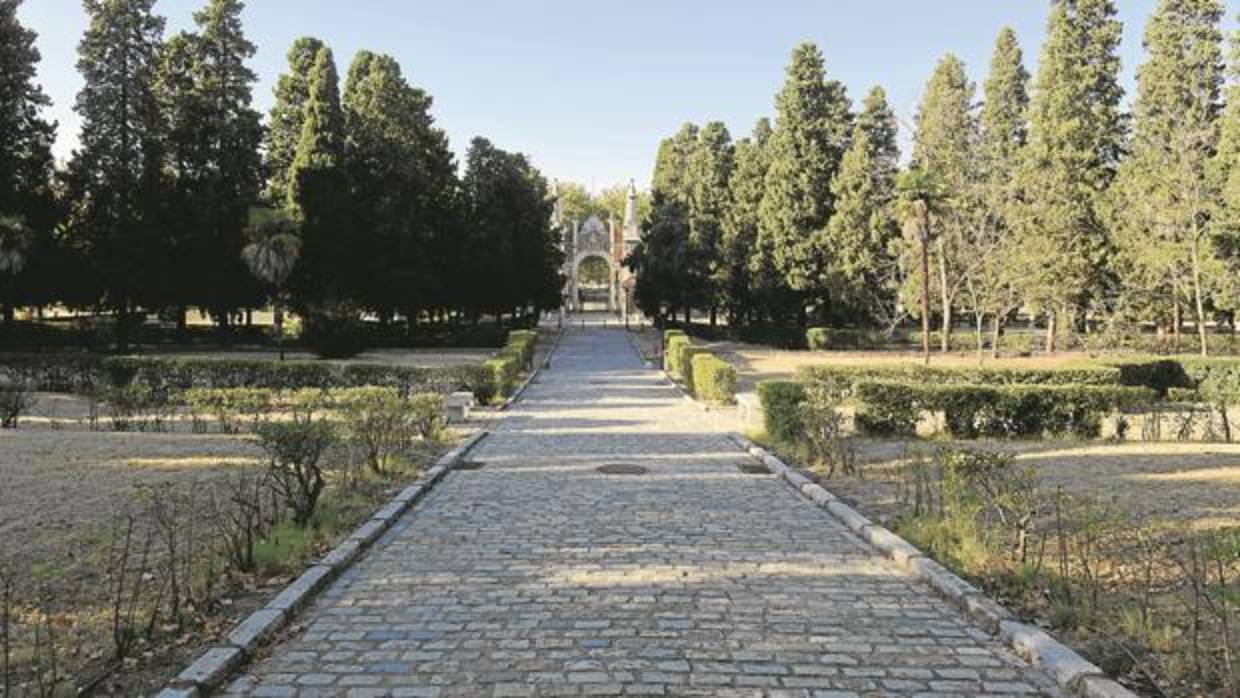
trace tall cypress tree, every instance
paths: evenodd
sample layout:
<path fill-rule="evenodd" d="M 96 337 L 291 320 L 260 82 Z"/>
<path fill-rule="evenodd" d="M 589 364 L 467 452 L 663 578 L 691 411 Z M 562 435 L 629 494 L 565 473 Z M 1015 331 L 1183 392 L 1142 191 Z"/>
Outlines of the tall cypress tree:
<path fill-rule="evenodd" d="M 257 77 L 246 65 L 256 49 L 245 37 L 240 16 L 245 7 L 241 0 L 212 0 L 193 16 L 199 31 L 193 34 L 179 34 L 166 43 L 159 73 L 158 90 L 168 128 L 165 148 L 173 192 L 167 214 L 179 258 L 188 261 L 175 286 L 180 303 L 210 309 L 218 322 L 226 324 L 231 313 L 241 307 L 258 303 L 257 292 L 240 258 L 249 211 L 257 199 L 261 183 L 260 146 L 263 134 L 259 114 L 252 107 L 252 87 Z"/>
<path fill-rule="evenodd" d="M 1109 281 L 1106 269 L 1111 246 L 1098 204 L 1114 178 L 1124 142 L 1118 50 L 1122 32 L 1112 0 L 1058 0 L 1052 7 L 1031 101 L 1029 142 L 1022 168 L 1021 187 L 1031 194 L 1021 212 L 1023 256 L 1037 266 L 1030 288 L 1030 300 L 1049 314 L 1047 350 L 1054 351 L 1057 321 L 1062 312 L 1081 310 L 1100 298 Z"/>
<path fill-rule="evenodd" d="M 1215 0 L 1161 0 L 1145 31 L 1146 61 L 1138 70 L 1130 157 L 1122 165 L 1115 185 L 1117 244 L 1129 263 L 1126 284 L 1133 292 L 1160 295 L 1165 288 L 1177 303 L 1181 297 L 1194 311 L 1202 355 L 1207 352 L 1206 317 L 1208 297 L 1228 273 L 1212 237 L 1213 229 L 1209 222 L 1215 198 L 1209 171 L 1218 143 L 1218 118 L 1223 78 L 1221 20 L 1223 7 Z"/>
<path fill-rule="evenodd" d="M 777 118 L 770 145 L 770 160 L 764 198 L 760 208 L 762 246 L 771 251 L 775 267 L 792 289 L 805 294 L 808 300 L 820 303 L 826 300 L 826 288 L 821 273 L 831 253 L 821 244 L 825 238 L 821 235 L 834 209 L 830 186 L 848 143 L 852 125 L 849 101 L 842 83 L 827 80 L 822 55 L 816 46 L 807 42 L 795 48 L 784 86 L 776 98 Z"/>
<path fill-rule="evenodd" d="M 269 114 L 265 146 L 267 185 L 267 198 L 282 205 L 288 198 L 289 175 L 301 137 L 305 103 L 309 93 L 309 76 L 319 53 L 325 46 L 321 40 L 311 37 L 301 37 L 294 42 L 287 54 L 288 70 L 279 77 L 274 92 L 275 99 Z"/>
<path fill-rule="evenodd" d="M 727 308 L 730 323 L 736 325 L 744 324 L 757 311 L 762 298 L 761 288 L 755 270 L 761 271 L 768 266 L 757 246 L 759 218 L 758 213 L 765 189 L 765 178 L 768 165 L 767 148 L 771 133 L 770 121 L 764 117 L 756 123 L 750 136 L 737 142 L 735 148 L 733 173 L 729 181 L 729 208 L 723 225 L 722 248 L 722 267 L 726 276 L 720 292 Z"/>
<path fill-rule="evenodd" d="M 1220 197 L 1217 223 L 1222 235 L 1229 241 L 1228 248 L 1234 258 L 1240 250 L 1240 189 L 1240 29 L 1230 35 L 1229 79 L 1226 89 L 1225 106 L 1220 118 L 1218 149 L 1211 168 L 1213 184 Z"/>
<path fill-rule="evenodd" d="M 982 254 L 968 289 L 976 311 L 980 309 L 990 313 L 992 324 L 992 351 L 997 354 L 999 335 L 1006 318 L 1018 307 L 1022 292 L 1020 278 L 1028 272 L 1027 266 L 1014 255 L 1016 221 L 1019 190 L 1017 181 L 1028 131 L 1028 91 L 1029 75 L 1023 64 L 1023 55 L 1015 31 L 1004 27 L 996 41 L 984 90 L 984 102 L 980 118 L 980 194 L 984 218 L 978 249 Z"/>
<path fill-rule="evenodd" d="M 857 115 L 856 129 L 865 133 L 870 149 L 868 155 L 876 180 L 885 183 L 881 190 L 890 192 L 894 197 L 894 187 L 899 168 L 898 124 L 894 112 L 888 103 L 885 90 L 880 86 L 875 85 L 867 94 L 863 102 L 861 112 Z"/>
<path fill-rule="evenodd" d="M 722 229 L 730 202 L 729 180 L 734 166 L 734 146 L 729 132 L 721 122 L 711 122 L 704 125 L 695 148 L 689 159 L 687 170 L 689 197 L 688 283 L 696 292 L 692 303 L 696 306 L 710 311 L 711 324 L 715 325 L 720 290 L 726 279 L 722 256 Z"/>
<path fill-rule="evenodd" d="M 959 293 L 964 286 L 972 263 L 976 261 L 970 238 L 976 233 L 976 217 L 979 207 L 975 201 L 977 124 L 973 109 L 975 87 L 966 75 L 963 62 L 949 53 L 938 64 L 928 84 L 916 118 L 913 157 L 913 167 L 935 174 L 942 181 L 951 204 L 937 223 L 937 238 L 934 250 L 935 273 L 932 281 L 937 287 L 942 322 L 940 335 L 943 352 L 948 351 L 953 323 L 953 306 Z"/>
<path fill-rule="evenodd" d="M 0 254 L 0 308 L 6 322 L 11 321 L 15 304 L 42 304 L 52 299 L 58 274 L 53 233 L 55 209 L 51 186 L 53 171 L 51 149 L 56 126 L 43 118 L 41 111 L 51 103 L 35 80 L 40 55 L 35 45 L 36 34 L 20 24 L 15 13 L 22 0 L 0 0 L 0 92 Z"/>
<path fill-rule="evenodd" d="M 118 342 L 124 347 L 138 306 L 159 307 L 167 302 L 167 277 L 175 267 L 171 249 L 162 234 L 159 217 L 166 187 L 162 177 L 161 116 L 153 86 L 164 21 L 151 12 L 155 0 L 84 0 L 84 7 L 91 21 L 79 47 L 78 67 L 85 81 L 74 107 L 83 120 L 80 145 L 70 166 L 70 197 L 73 207 L 71 223 L 74 240 L 89 261 L 99 290 L 99 305 L 118 313 Z"/>
<path fill-rule="evenodd" d="M 695 124 L 685 123 L 673 137 L 663 140 L 658 150 L 652 181 L 652 211 L 643 228 L 642 239 L 632 255 L 631 265 L 638 273 L 636 300 L 639 306 L 648 313 L 661 316 L 666 308 L 674 315 L 677 310 L 683 310 L 686 321 L 690 319 L 695 290 L 689 280 L 690 252 L 690 220 L 692 183 L 688 173 L 690 161 L 698 146 L 700 130 Z"/>
<path fill-rule="evenodd" d="M 359 271 L 359 255 L 366 252 L 351 243 L 352 204 L 344 158 L 344 126 L 339 94 L 338 77 L 331 49 L 320 48 L 308 77 L 308 95 L 304 105 L 301 136 L 290 170 L 288 204 L 301 224 L 304 244 L 298 271 L 301 283 L 295 287 L 302 301 L 335 301 L 356 300 Z"/>

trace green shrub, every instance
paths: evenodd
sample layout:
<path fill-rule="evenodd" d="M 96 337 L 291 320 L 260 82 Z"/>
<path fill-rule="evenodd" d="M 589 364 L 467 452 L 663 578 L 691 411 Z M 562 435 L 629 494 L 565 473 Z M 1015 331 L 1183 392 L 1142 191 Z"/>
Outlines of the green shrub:
<path fill-rule="evenodd" d="M 807 346 L 810 351 L 824 351 L 832 348 L 830 342 L 829 329 L 820 327 L 811 327 L 806 330 L 806 342 Z"/>
<path fill-rule="evenodd" d="M 489 372 L 492 384 L 491 399 L 507 397 L 516 387 L 521 369 L 520 358 L 511 352 L 501 352 L 499 356 L 488 360 L 483 364 Z"/>
<path fill-rule="evenodd" d="M 445 424 L 445 397 L 439 394 L 431 393 L 423 393 L 409 396 L 407 400 L 410 417 L 415 432 L 422 438 L 426 440 L 438 439 L 442 434 Z"/>
<path fill-rule="evenodd" d="M 320 421 L 271 422 L 260 424 L 257 430 L 260 444 L 268 456 L 272 483 L 292 513 L 294 522 L 300 527 L 305 527 L 311 520 L 326 483 L 324 468 L 321 464 L 322 455 L 337 441 L 337 436 L 330 424 Z"/>
<path fill-rule="evenodd" d="M 915 384 L 886 381 L 863 381 L 853 385 L 854 396 L 860 404 L 856 413 L 856 427 L 862 432 L 875 435 L 913 435 L 922 410 L 926 408 L 922 386 Z"/>
<path fill-rule="evenodd" d="M 765 430 L 770 437 L 780 442 L 789 443 L 797 441 L 803 433 L 801 422 L 800 405 L 805 399 L 805 387 L 802 383 L 790 381 L 764 381 L 758 384 L 757 391 L 763 409 Z"/>
<path fill-rule="evenodd" d="M 527 367 L 532 365 L 534 358 L 538 335 L 537 331 L 527 330 L 514 330 L 509 332 L 507 346 L 516 348 L 522 353 L 522 364 Z"/>
<path fill-rule="evenodd" d="M 895 341 L 879 331 L 864 329 L 812 327 L 807 329 L 805 337 L 807 347 L 813 351 L 840 350 L 856 350 L 879 349 L 891 345 Z"/>
<path fill-rule="evenodd" d="M 393 461 L 411 442 L 414 436 L 413 415 L 408 402 L 393 388 L 373 387 L 343 389 L 333 396 L 336 409 L 346 425 L 350 438 L 363 449 L 367 464 L 372 472 L 380 474 L 386 471 Z"/>
<path fill-rule="evenodd" d="M 816 462 L 817 466 L 827 468 L 827 477 L 833 477 L 838 467 L 847 475 L 858 474 L 856 463 L 856 451 L 850 438 L 844 434 L 845 424 L 840 402 L 830 390 L 818 385 L 806 386 L 805 399 L 800 406 L 800 418 L 810 459 Z"/>
<path fill-rule="evenodd" d="M 1106 360 L 1102 365 L 1114 368 L 1120 372 L 1119 384 L 1127 386 L 1144 387 L 1150 388 L 1165 396 L 1171 388 L 1194 388 L 1193 382 L 1180 362 L 1168 359 L 1152 358 L 1132 358 L 1117 360 Z"/>
<path fill-rule="evenodd" d="M 185 401 L 195 413 L 204 412 L 214 415 L 222 433 L 235 433 L 237 429 L 237 417 L 247 417 L 256 425 L 272 409 L 275 399 L 274 391 L 268 389 L 250 388 L 215 389 L 199 389 L 186 390 L 184 397 Z"/>
<path fill-rule="evenodd" d="M 695 357 L 709 353 L 707 349 L 703 347 L 694 346 L 689 344 L 678 344 L 677 349 L 678 355 L 677 364 L 680 368 L 680 380 L 683 386 L 692 394 L 695 388 L 695 380 L 693 370 Z"/>
<path fill-rule="evenodd" d="M 1021 384 L 1030 385 L 1121 385 L 1121 368 L 1111 366 L 1083 365 L 1052 369 L 968 368 L 929 367 L 912 364 L 895 365 L 834 365 L 801 367 L 798 376 L 804 381 L 827 382 L 841 386 L 862 381 L 895 381 L 940 384 L 999 385 Z"/>
<path fill-rule="evenodd" d="M 663 336 L 663 346 L 666 351 L 674 337 L 682 337 L 687 339 L 689 337 L 684 330 L 678 329 L 669 329 L 664 331 Z"/>
<path fill-rule="evenodd" d="M 444 393 L 454 392 L 458 390 L 467 390 L 472 393 L 479 404 L 489 404 L 495 396 L 495 384 L 492 371 L 486 366 L 482 364 L 468 364 L 446 368 L 443 375 L 442 388 L 434 381 L 427 387 L 436 388 L 435 392 Z"/>
<path fill-rule="evenodd" d="M 664 367 L 665 371 L 674 377 L 679 378 L 683 378 L 684 368 L 681 363 L 681 347 L 691 346 L 691 340 L 682 333 L 669 336 L 665 347 L 664 358 L 665 363 Z"/>
<path fill-rule="evenodd" d="M 693 394 L 698 398 L 707 401 L 730 404 L 735 401 L 736 384 L 737 374 L 736 369 L 724 361 L 711 354 L 703 353 L 692 357 Z"/>
<path fill-rule="evenodd" d="M 358 310 L 348 303 L 331 303 L 313 308 L 302 317 L 302 325 L 300 339 L 305 348 L 321 358 L 337 359 L 350 358 L 359 354 L 366 349 L 366 332 Z"/>
<path fill-rule="evenodd" d="M 32 391 L 39 391 L 88 394 L 104 381 L 101 356 L 78 353 L 50 353 L 42 354 L 20 353 L 0 354 L 0 382 L 22 384 Z"/>
<path fill-rule="evenodd" d="M 15 383 L 0 384 L 0 428 L 16 429 L 22 412 L 30 406 L 32 399 L 29 392 L 23 384 L 14 382 Z"/>

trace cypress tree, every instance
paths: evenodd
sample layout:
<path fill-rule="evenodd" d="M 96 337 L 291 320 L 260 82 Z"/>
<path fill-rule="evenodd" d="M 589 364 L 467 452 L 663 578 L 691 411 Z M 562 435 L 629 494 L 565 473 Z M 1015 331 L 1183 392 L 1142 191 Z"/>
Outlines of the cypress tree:
<path fill-rule="evenodd" d="M 1228 70 L 1230 79 L 1226 88 L 1224 109 L 1220 117 L 1218 150 L 1212 162 L 1211 173 L 1214 187 L 1220 195 L 1218 221 L 1218 226 L 1226 240 L 1230 241 L 1228 245 L 1233 257 L 1240 251 L 1240 192 L 1240 29 L 1230 35 L 1230 52 Z"/>
<path fill-rule="evenodd" d="M 265 146 L 267 185 L 267 199 L 282 204 L 288 199 L 289 175 L 301 137 L 305 103 L 309 92 L 309 76 L 319 53 L 325 46 L 321 40 L 311 37 L 301 37 L 294 42 L 287 54 L 288 70 L 279 77 L 274 92 L 274 101 L 269 114 Z"/>
<path fill-rule="evenodd" d="M 78 67 L 85 81 L 74 105 L 83 122 L 79 147 L 70 166 L 71 225 L 74 242 L 91 264 L 101 307 L 114 311 L 118 318 L 118 342 L 124 349 L 138 306 L 158 308 L 167 301 L 167 283 L 176 266 L 158 220 L 166 189 L 162 176 L 161 115 L 153 87 L 164 20 L 151 12 L 155 0 L 85 0 L 84 7 L 91 21 L 79 47 Z"/>
<path fill-rule="evenodd" d="M 1209 218 L 1214 205 L 1209 169 L 1218 145 L 1218 118 L 1223 80 L 1221 20 L 1223 7 L 1215 0 L 1161 0 L 1145 31 L 1146 61 L 1138 70 L 1130 157 L 1122 165 L 1115 186 L 1117 243 L 1128 263 L 1127 286 L 1134 291 L 1160 295 L 1168 289 L 1177 305 L 1181 297 L 1190 304 L 1195 315 L 1201 354 L 1207 353 L 1206 308 L 1210 292 L 1227 273 L 1214 244 Z"/>
<path fill-rule="evenodd" d="M 806 42 L 794 50 L 784 86 L 776 98 L 777 118 L 770 145 L 770 163 L 766 180 L 766 189 L 760 209 L 760 244 L 771 252 L 774 266 L 790 288 L 819 303 L 825 301 L 826 290 L 820 270 L 826 265 L 831 253 L 822 244 L 824 236 L 817 234 L 824 230 L 833 210 L 833 201 L 830 186 L 848 143 L 852 125 L 849 101 L 844 87 L 837 81 L 827 81 L 822 54 L 815 45 Z"/>
<path fill-rule="evenodd" d="M 756 310 L 762 295 L 754 270 L 769 268 L 757 246 L 758 237 L 759 209 L 765 190 L 765 178 L 768 165 L 767 148 L 771 132 L 770 121 L 764 117 L 756 123 L 750 136 L 735 143 L 734 170 L 729 182 L 729 208 L 723 225 L 722 254 L 725 278 L 720 293 L 728 310 L 730 324 L 739 325 Z"/>
<path fill-rule="evenodd" d="M 967 279 L 969 268 L 976 259 L 970 238 L 976 233 L 975 216 L 979 208 L 975 200 L 977 124 L 973 111 L 975 87 L 966 75 L 963 62 L 949 53 L 938 64 L 928 84 L 916 118 L 913 158 L 913 167 L 935 174 L 942 183 L 951 204 L 938 222 L 934 258 L 935 273 L 932 282 L 937 285 L 942 324 L 940 334 L 942 351 L 949 351 L 953 322 L 953 306 Z"/>
<path fill-rule="evenodd" d="M 868 157 L 874 170 L 876 180 L 887 183 L 882 189 L 894 197 L 894 187 L 899 168 L 898 126 L 894 112 L 888 103 L 885 91 L 882 87 L 875 85 L 867 94 L 862 105 L 862 109 L 857 118 L 855 135 L 858 131 L 864 132 L 870 148 Z"/>
<path fill-rule="evenodd" d="M 689 279 L 692 182 L 689 176 L 689 164 L 698 146 L 700 130 L 695 124 L 685 123 L 673 137 L 661 141 L 657 155 L 652 181 L 652 210 L 633 260 L 635 267 L 645 270 L 645 280 L 638 274 L 637 303 L 647 312 L 661 316 L 665 305 L 674 313 L 682 309 L 687 322 L 690 318 L 695 291 Z"/>
<path fill-rule="evenodd" d="M 1003 28 L 996 41 L 984 90 L 984 102 L 980 118 L 980 136 L 981 200 L 985 217 L 978 249 L 982 253 L 967 290 L 972 297 L 975 313 L 989 312 L 992 320 L 992 352 L 997 356 L 999 338 L 1003 323 L 1019 304 L 1021 297 L 1020 279 L 1026 272 L 1014 253 L 1014 234 L 1019 196 L 1017 181 L 1028 130 L 1028 91 L 1029 75 L 1023 64 L 1023 54 L 1014 30 Z"/>
<path fill-rule="evenodd" d="M 1021 255 L 1035 271 L 1029 288 L 1031 301 L 1048 313 L 1047 350 L 1055 351 L 1058 316 L 1068 310 L 1079 310 L 1100 297 L 1108 284 L 1107 265 L 1111 246 L 1100 210 L 1101 198 L 1112 182 L 1121 154 L 1124 134 L 1120 103 L 1123 93 L 1118 81 L 1120 63 L 1117 52 L 1122 32 L 1112 0 L 1058 0 L 1052 7 L 1030 106 L 1030 132 L 1021 174 L 1021 189 L 1032 194 L 1021 212 Z"/>
<path fill-rule="evenodd" d="M 686 270 L 690 287 L 696 291 L 693 305 L 709 309 L 712 327 L 716 321 L 716 313 L 721 288 L 726 281 L 723 262 L 722 229 L 730 202 L 729 180 L 734 166 L 734 146 L 729 132 L 721 122 L 709 122 L 700 131 L 698 142 L 688 161 L 687 173 L 689 197 L 689 265 Z"/>
<path fill-rule="evenodd" d="M 308 77 L 308 95 L 304 105 L 301 136 L 290 171 L 288 206 L 301 223 L 304 245 L 298 272 L 301 283 L 295 287 L 302 301 L 335 301 L 356 300 L 359 280 L 358 256 L 366 251 L 351 243 L 352 206 L 344 157 L 344 127 L 339 95 L 338 77 L 331 50 L 325 47 L 320 49 Z"/>
<path fill-rule="evenodd" d="M 0 77 L 0 150 L 0 308 L 6 323 L 12 320 L 14 306 L 20 304 L 40 304 L 52 299 L 58 274 L 54 236 L 55 209 L 51 185 L 53 173 L 51 146 L 55 136 L 55 125 L 44 119 L 41 113 L 51 103 L 35 80 L 40 55 L 35 45 L 36 33 L 20 25 L 16 15 L 21 0 L 0 0 Z"/>

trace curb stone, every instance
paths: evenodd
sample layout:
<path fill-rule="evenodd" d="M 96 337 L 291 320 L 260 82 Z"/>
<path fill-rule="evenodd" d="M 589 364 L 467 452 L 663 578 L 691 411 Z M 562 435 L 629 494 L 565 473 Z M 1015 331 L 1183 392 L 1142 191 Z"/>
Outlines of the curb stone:
<path fill-rule="evenodd" d="M 729 436 L 737 446 L 778 474 L 797 492 L 824 510 L 901 568 L 917 577 L 954 605 L 968 617 L 999 639 L 1025 661 L 1043 670 L 1061 686 L 1073 694 L 1087 698 L 1136 698 L 1136 694 L 1106 676 L 1102 670 L 1040 629 L 1015 621 L 1010 611 L 891 531 L 875 524 L 769 452 L 742 435 L 733 433 Z"/>
<path fill-rule="evenodd" d="M 538 376 L 542 372 L 543 366 L 537 366 L 522 383 L 497 409 L 497 411 L 505 411 L 509 409 L 511 405 L 518 401 L 528 387 Z M 547 361 L 553 356 L 559 345 L 564 333 L 564 329 L 560 328 L 546 356 Z"/>
<path fill-rule="evenodd" d="M 209 649 L 176 677 L 158 694 L 156 698 L 198 698 L 218 688 L 264 644 L 287 625 L 293 614 L 308 604 L 315 595 L 350 566 L 439 480 L 489 433 L 483 430 L 473 434 L 438 460 L 417 482 L 401 491 L 334 549 L 287 586 L 261 609 L 252 613 L 235 626 L 226 638 L 226 644 Z"/>

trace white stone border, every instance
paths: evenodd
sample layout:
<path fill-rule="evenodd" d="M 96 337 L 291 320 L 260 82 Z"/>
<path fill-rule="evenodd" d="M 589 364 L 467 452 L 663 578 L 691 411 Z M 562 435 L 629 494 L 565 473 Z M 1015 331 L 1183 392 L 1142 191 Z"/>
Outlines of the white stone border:
<path fill-rule="evenodd" d="M 285 627 L 296 613 L 306 605 L 333 580 L 346 570 L 449 472 L 489 433 L 483 430 L 473 434 L 444 455 L 413 484 L 402 490 L 335 548 L 287 586 L 263 608 L 251 614 L 234 627 L 223 643 L 208 650 L 170 682 L 156 698 L 194 698 L 208 694 L 222 686 L 225 681 L 281 630 Z"/>
<path fill-rule="evenodd" d="M 507 411 L 513 404 L 519 400 L 529 386 L 541 372 L 543 367 L 541 365 L 535 367 L 522 383 L 497 409 L 498 412 Z M 544 364 L 553 356 L 559 345 L 565 331 L 563 327 L 558 330 L 551 347 L 544 359 Z"/>
<path fill-rule="evenodd" d="M 730 438 L 752 457 L 760 461 L 801 495 L 828 513 L 902 569 L 916 576 L 990 633 L 995 635 L 1024 660 L 1052 676 L 1059 685 L 1073 694 L 1090 698 L 1136 698 L 1135 694 L 1105 675 L 1103 671 L 1040 629 L 1020 622 L 1004 607 L 891 531 L 875 524 L 797 470 L 740 434 L 732 433 Z"/>

